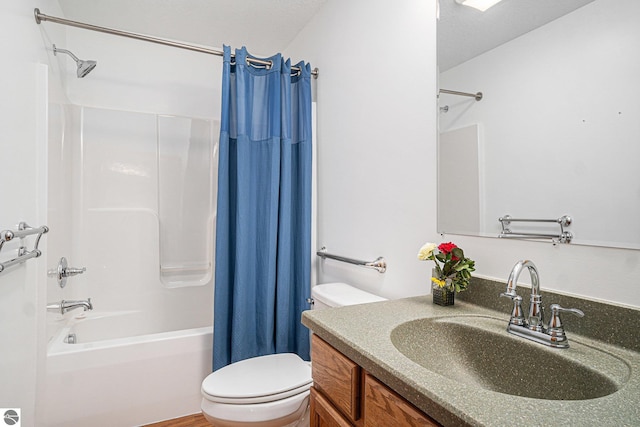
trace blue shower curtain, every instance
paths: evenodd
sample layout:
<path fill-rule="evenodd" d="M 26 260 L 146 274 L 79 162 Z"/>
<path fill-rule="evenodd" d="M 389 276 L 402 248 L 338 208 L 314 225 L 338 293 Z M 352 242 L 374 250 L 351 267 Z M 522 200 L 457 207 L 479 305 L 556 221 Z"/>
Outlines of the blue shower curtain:
<path fill-rule="evenodd" d="M 307 299 L 310 292 L 311 217 L 311 157 L 312 153 L 310 64 L 298 63 L 301 73 L 292 75 L 290 61 L 282 59 L 280 54 L 265 59 L 273 63 L 268 69 L 247 64 L 247 52 L 244 47 L 235 51 L 235 59 L 231 58 L 230 47 L 224 46 L 224 52 L 216 234 L 213 369 L 217 369 L 239 360 L 266 354 L 292 352 L 309 361 L 309 332 L 300 322 L 301 312 L 308 307 Z"/>

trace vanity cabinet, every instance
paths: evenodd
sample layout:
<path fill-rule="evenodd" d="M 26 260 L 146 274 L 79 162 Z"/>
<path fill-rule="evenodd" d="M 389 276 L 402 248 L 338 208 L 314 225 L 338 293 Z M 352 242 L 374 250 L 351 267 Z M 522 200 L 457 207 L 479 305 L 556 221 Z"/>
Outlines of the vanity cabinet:
<path fill-rule="evenodd" d="M 359 366 L 320 338 L 315 335 L 312 338 L 312 374 L 314 385 L 311 390 L 310 407 L 310 427 L 385 427 L 440 426 L 437 422 L 416 408 L 401 396 L 374 377 L 366 372 Z"/>

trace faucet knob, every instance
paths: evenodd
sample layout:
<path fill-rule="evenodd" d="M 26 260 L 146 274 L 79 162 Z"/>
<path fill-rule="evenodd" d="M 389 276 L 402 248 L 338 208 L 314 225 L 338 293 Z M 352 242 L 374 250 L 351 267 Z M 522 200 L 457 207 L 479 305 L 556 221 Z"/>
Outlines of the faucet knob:
<path fill-rule="evenodd" d="M 65 276 L 63 277 L 69 277 L 77 275 L 86 272 L 86 267 L 79 268 L 71 267 L 67 267 L 64 271 L 63 275 Z"/>
<path fill-rule="evenodd" d="M 548 325 L 547 334 L 550 335 L 552 341 L 558 344 L 562 343 L 566 343 L 565 347 L 568 347 L 567 339 L 563 324 L 560 315 L 563 312 L 571 313 L 579 317 L 584 317 L 584 311 L 574 308 L 564 308 L 557 304 L 550 305 L 551 315 Z"/>
<path fill-rule="evenodd" d="M 551 312 L 551 318 L 548 325 L 548 329 L 557 328 L 562 328 L 562 322 L 560 317 L 560 313 L 563 312 L 571 313 L 579 317 L 584 317 L 584 311 L 574 308 L 566 308 L 562 307 L 558 304 L 551 304 L 550 308 Z"/>
<path fill-rule="evenodd" d="M 508 297 L 512 299 L 514 305 L 512 310 L 511 317 L 509 323 L 515 325 L 521 326 L 525 325 L 525 320 L 521 305 L 522 301 L 522 297 L 516 294 L 505 293 L 501 293 L 500 296 L 503 297 Z"/>
<path fill-rule="evenodd" d="M 68 263 L 66 258 L 62 257 L 59 261 L 57 268 L 49 271 L 48 275 L 52 277 L 56 277 L 59 285 L 63 289 L 65 286 L 68 278 L 79 274 L 83 274 L 86 270 L 86 267 L 78 268 L 72 267 L 68 267 Z"/>

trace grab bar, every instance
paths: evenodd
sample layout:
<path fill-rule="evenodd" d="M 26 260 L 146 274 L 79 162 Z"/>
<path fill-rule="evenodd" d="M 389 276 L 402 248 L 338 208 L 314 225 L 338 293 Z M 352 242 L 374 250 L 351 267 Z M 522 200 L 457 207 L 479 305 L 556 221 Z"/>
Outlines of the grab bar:
<path fill-rule="evenodd" d="M 49 228 L 47 226 L 43 226 L 36 228 L 31 227 L 25 222 L 19 222 L 17 230 L 6 230 L 0 231 L 0 251 L 5 243 L 17 238 L 23 238 L 28 236 L 37 234 L 33 248 L 30 252 L 25 246 L 20 246 L 18 249 L 18 256 L 8 261 L 0 262 L 0 273 L 4 271 L 7 267 L 27 261 L 29 259 L 38 257 L 42 254 L 38 247 L 42 235 L 48 232 Z"/>
<path fill-rule="evenodd" d="M 381 273 L 385 273 L 387 266 L 386 260 L 382 257 L 379 257 L 374 260 L 369 262 L 327 253 L 326 251 L 326 247 L 323 246 L 319 251 L 317 251 L 316 255 L 324 259 L 328 258 L 331 259 L 347 263 L 365 267 L 374 269 Z"/>
<path fill-rule="evenodd" d="M 440 89 L 438 93 L 442 93 L 456 95 L 463 96 L 472 97 L 477 101 L 478 101 L 482 100 L 483 96 L 483 92 L 478 92 L 474 94 L 472 93 L 463 92 L 445 89 Z"/>
<path fill-rule="evenodd" d="M 502 230 L 499 236 L 501 238 L 519 238 L 542 239 L 551 239 L 554 244 L 559 243 L 570 243 L 573 237 L 572 233 L 563 229 L 572 223 L 572 219 L 570 216 L 566 215 L 556 219 L 535 219 L 513 218 L 509 215 L 506 215 L 497 219 L 502 224 Z M 512 222 L 525 222 L 548 223 L 557 223 L 560 228 L 560 234 L 531 233 L 523 232 L 514 232 L 509 228 Z"/>

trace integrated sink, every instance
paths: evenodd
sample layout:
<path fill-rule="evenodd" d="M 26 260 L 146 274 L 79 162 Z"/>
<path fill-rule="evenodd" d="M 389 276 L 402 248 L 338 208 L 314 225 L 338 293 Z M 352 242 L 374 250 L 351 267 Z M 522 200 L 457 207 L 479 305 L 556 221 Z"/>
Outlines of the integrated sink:
<path fill-rule="evenodd" d="M 464 384 L 509 395 L 550 400 L 582 400 L 598 398 L 615 393 L 629 380 L 631 368 L 626 362 L 614 355 L 571 339 L 570 349 L 555 349 L 506 333 L 506 320 L 483 316 L 463 315 L 455 316 L 418 319 L 401 324 L 392 330 L 391 339 L 394 346 L 405 356 L 414 362 L 435 373 Z"/>

